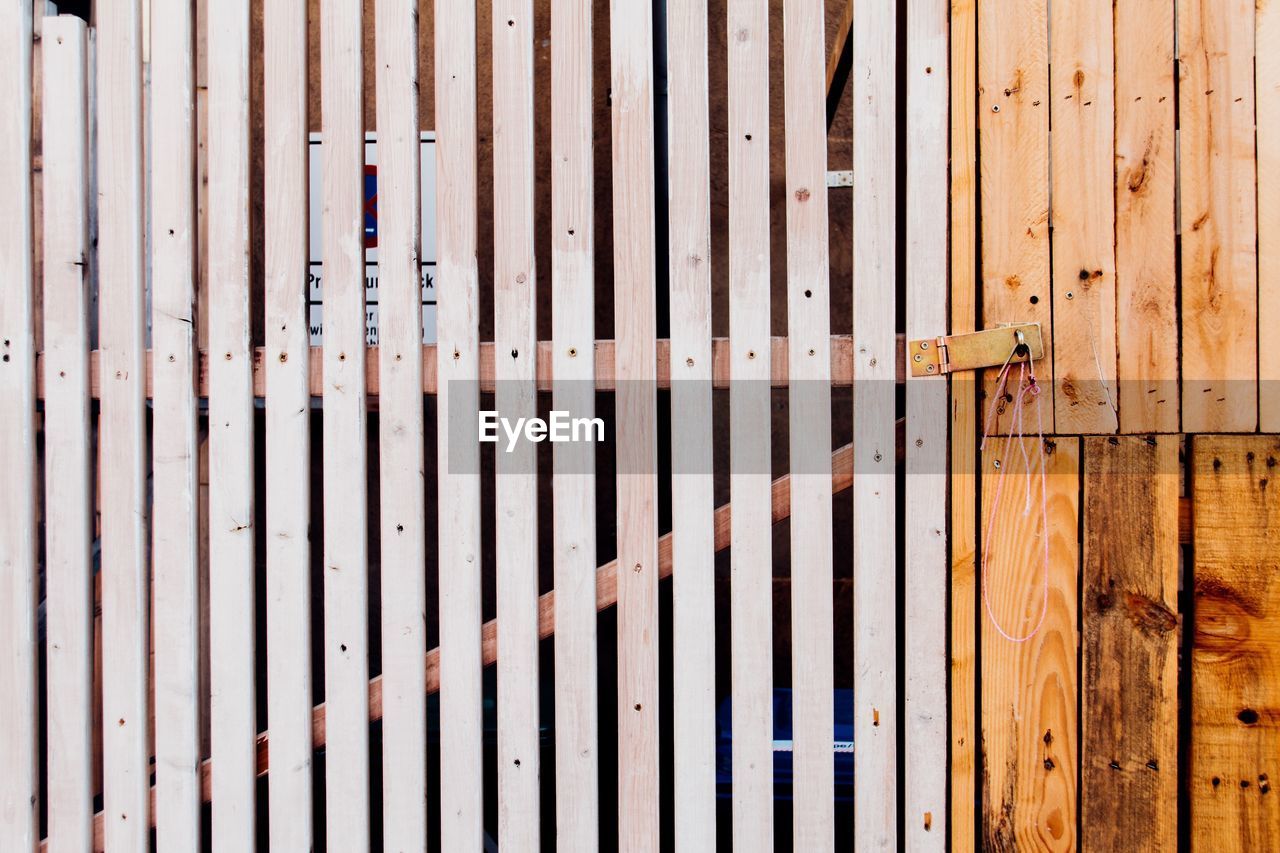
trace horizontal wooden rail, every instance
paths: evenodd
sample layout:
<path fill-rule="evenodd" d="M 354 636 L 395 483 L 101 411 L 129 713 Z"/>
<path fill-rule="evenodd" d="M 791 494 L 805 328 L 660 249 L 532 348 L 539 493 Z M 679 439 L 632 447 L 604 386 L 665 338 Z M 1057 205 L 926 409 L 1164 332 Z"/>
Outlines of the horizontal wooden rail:
<path fill-rule="evenodd" d="M 833 335 L 831 339 L 832 385 L 839 387 L 850 387 L 853 377 L 853 343 L 850 335 Z M 598 390 L 611 391 L 616 388 L 613 340 L 600 340 L 595 343 L 596 381 Z M 716 337 L 713 341 L 713 388 L 727 388 L 729 381 L 729 339 Z M 772 385 L 785 388 L 789 380 L 787 337 L 773 337 L 772 342 Z M 539 341 L 537 358 L 538 386 L 541 391 L 551 391 L 552 341 Z M 424 345 L 422 349 L 424 394 L 433 395 L 437 392 L 436 345 Z M 481 343 L 481 387 L 484 392 L 494 389 L 494 343 Z M 373 398 L 379 395 L 378 346 L 366 347 L 367 396 Z M 282 358 L 282 354 L 269 355 L 264 348 L 256 348 L 254 356 L 253 385 L 255 397 L 265 397 L 265 375 L 264 360 L 269 357 Z M 657 370 L 659 387 L 670 387 L 670 341 L 661 338 L 657 343 Z M 323 385 L 322 348 L 310 348 L 310 388 L 313 396 L 321 396 Z M 94 350 L 90 358 L 90 392 L 95 399 L 100 396 L 101 382 L 98 352 Z M 198 392 L 201 397 L 207 397 L 209 353 L 203 350 L 199 357 Z M 145 396 L 152 397 L 152 362 L 155 352 L 147 351 Z M 37 395 L 44 399 L 43 353 L 37 356 Z M 904 382 L 903 337 L 898 336 L 897 381 Z"/>
<path fill-rule="evenodd" d="M 851 488 L 853 481 L 853 447 L 850 443 L 838 449 L 832 455 L 832 492 L 837 495 Z M 597 568 L 597 610 L 602 611 L 615 605 L 617 600 L 617 561 L 611 561 Z M 772 519 L 775 524 L 790 517 L 791 510 L 789 474 L 773 480 L 771 497 Z M 717 552 L 730 547 L 731 505 L 727 503 L 716 508 L 714 519 L 714 544 Z M 539 597 L 539 636 L 544 640 L 555 632 L 555 591 L 551 590 Z M 497 659 L 497 621 L 489 620 L 482 628 L 482 658 L 485 666 L 493 665 Z M 669 532 L 658 539 L 659 578 L 669 578 L 673 570 L 672 552 L 673 536 Z M 313 747 L 319 749 L 326 745 L 326 708 L 322 703 L 313 709 L 312 724 Z M 439 691 L 439 648 L 433 648 L 426 654 L 426 689 L 430 694 Z M 369 690 L 369 718 L 371 722 L 382 719 L 382 676 L 371 679 Z M 1190 499 L 1181 498 L 1179 510 L 1179 542 L 1190 543 L 1192 524 Z M 260 778 L 269 771 L 269 731 L 265 731 L 257 737 L 257 772 Z M 202 791 L 204 800 L 209 801 L 211 794 L 212 762 L 205 759 L 202 769 Z M 102 816 L 101 811 L 94 817 L 94 851 L 103 851 Z M 897 423 L 897 453 L 900 461 L 903 454 L 904 424 L 900 419 Z M 154 790 L 153 786 L 151 819 L 154 824 Z M 47 840 L 40 845 L 42 853 L 47 849 Z"/>

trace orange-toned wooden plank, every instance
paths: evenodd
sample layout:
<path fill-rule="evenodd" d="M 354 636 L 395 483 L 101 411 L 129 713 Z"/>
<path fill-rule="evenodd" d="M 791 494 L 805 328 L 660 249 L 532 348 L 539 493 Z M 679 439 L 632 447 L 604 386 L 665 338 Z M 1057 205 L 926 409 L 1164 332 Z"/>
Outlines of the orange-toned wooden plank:
<path fill-rule="evenodd" d="M 1243 437 L 1212 436 L 1193 439 L 1192 459 L 1194 586 L 1191 719 L 1190 797 L 1192 850 L 1247 851 L 1269 849 L 1280 836 L 1280 802 L 1272 788 L 1280 778 L 1280 618 L 1280 536 L 1280 504 L 1276 491 L 1280 460 L 1280 443 L 1275 436 Z"/>
<path fill-rule="evenodd" d="M 1079 439 L 1046 439 L 1043 443 L 1037 438 L 990 439 L 982 456 L 983 531 L 982 612 L 982 679 L 983 794 L 982 837 L 991 850 L 1075 850 L 1077 829 L 1077 609 L 1079 466 Z"/>
<path fill-rule="evenodd" d="M 1177 847 L 1178 773 L 1178 622 L 1179 548 L 1176 536 L 1180 471 L 1177 436 L 1090 439 L 1085 442 L 1083 592 L 1083 741 L 1081 779 L 1081 844 L 1084 849 L 1169 851 Z"/>

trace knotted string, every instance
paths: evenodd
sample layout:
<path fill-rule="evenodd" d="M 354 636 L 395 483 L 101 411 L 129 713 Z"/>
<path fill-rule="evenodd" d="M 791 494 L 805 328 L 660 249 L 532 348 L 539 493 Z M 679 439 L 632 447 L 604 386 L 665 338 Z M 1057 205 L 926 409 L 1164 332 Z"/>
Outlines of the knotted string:
<path fill-rule="evenodd" d="M 1042 569 L 1043 591 L 1040 615 L 1034 627 L 1026 635 L 1014 636 L 1004 628 L 994 614 L 989 597 L 988 570 L 991 536 L 1003 489 L 1005 474 L 1003 468 L 996 478 L 996 489 L 989 516 L 985 521 L 981 565 L 981 580 L 983 604 L 987 617 L 998 633 L 1008 641 L 1020 643 L 1033 639 L 1043 625 L 1047 612 L 1049 581 L 1049 562 L 1046 475 L 1043 431 L 1040 407 L 1036 406 L 1038 462 L 1041 491 L 1041 535 L 1043 547 L 1043 564 Z M 1038 396 L 1041 390 L 1037 382 L 1034 367 L 1034 357 L 1029 355 L 1028 362 L 1020 364 L 1012 417 L 1014 434 L 1023 457 L 1025 470 L 1025 484 L 1024 515 L 1029 515 L 1031 510 L 1031 461 L 1027 454 L 1023 433 L 1022 418 L 1025 402 Z M 998 374 L 996 393 L 991 402 L 985 423 L 980 449 L 984 451 L 998 404 L 1004 403 L 1012 362 L 1012 355 Z"/>

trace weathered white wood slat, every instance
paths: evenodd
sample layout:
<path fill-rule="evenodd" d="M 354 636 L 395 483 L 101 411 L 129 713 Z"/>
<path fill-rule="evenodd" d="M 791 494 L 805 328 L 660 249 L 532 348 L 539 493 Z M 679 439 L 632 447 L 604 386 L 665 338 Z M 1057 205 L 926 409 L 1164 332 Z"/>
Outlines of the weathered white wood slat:
<path fill-rule="evenodd" d="M 533 3 L 529 0 L 498 0 L 492 7 L 493 66 L 492 73 L 494 147 L 493 162 L 495 389 L 495 405 L 503 418 L 536 417 L 536 260 L 534 252 Z M 534 850 L 539 848 L 539 709 L 537 606 L 538 590 L 537 527 L 538 507 L 536 446 L 525 440 L 510 448 L 498 446 L 495 465 L 496 579 L 498 638 L 503 652 L 498 659 L 498 840 L 501 847 Z"/>
<path fill-rule="evenodd" d="M 668 51 L 670 282 L 673 564 L 673 652 L 674 824 L 676 849 L 683 851 L 713 850 L 716 845 L 716 804 L 715 581 L 712 382 L 712 328 L 710 218 L 708 19 L 706 6 L 697 0 L 674 0 L 667 7 Z"/>
<path fill-rule="evenodd" d="M 383 814 L 384 846 L 391 851 L 426 850 L 426 699 L 424 658 L 426 651 L 425 457 L 421 351 L 422 331 L 420 244 L 418 93 L 416 0 L 378 0 L 376 16 L 377 100 L 379 139 L 379 172 L 380 342 L 383 352 L 379 365 L 381 387 L 379 429 L 381 552 Z"/>
<path fill-rule="evenodd" d="M 855 789 L 855 836 L 870 849 L 897 846 L 896 624 L 895 465 L 895 165 L 895 90 L 896 14 L 892 3 L 874 2 L 858 6 L 859 18 L 853 33 L 853 122 L 858 143 L 854 147 L 853 232 L 853 310 L 854 360 L 853 419 L 856 470 L 853 491 L 854 658 L 854 735 L 858 748 L 858 771 Z"/>
<path fill-rule="evenodd" d="M 655 221 L 652 3 L 648 0 L 612 0 L 610 7 L 610 39 L 616 362 L 617 555 L 621 570 L 618 580 L 618 686 L 619 848 L 624 851 L 657 849 L 659 837 L 657 462 L 655 252 Z"/>
<path fill-rule="evenodd" d="M 476 91 L 476 14 L 472 4 L 436 0 L 435 19 L 437 279 L 439 283 L 437 323 L 438 424 L 439 580 L 439 626 L 441 649 L 441 778 L 450 781 L 441 790 L 441 847 L 448 850 L 479 849 L 483 843 L 483 757 L 482 724 L 480 464 L 476 428 L 479 399 L 479 358 L 477 236 Z"/>
<path fill-rule="evenodd" d="M 794 848 L 815 851 L 834 850 L 833 657 L 833 529 L 832 525 L 830 348 L 822 345 L 830 335 L 830 290 L 826 172 L 827 160 L 824 6 L 821 0 L 788 0 L 784 8 L 784 67 L 786 143 L 787 300 L 790 378 L 789 405 L 789 444 L 792 512 L 790 528 L 791 564 L 792 687 Z"/>
<path fill-rule="evenodd" d="M 363 205 L 364 137 L 362 103 L 362 5 L 360 0 L 324 0 L 321 6 L 321 32 L 323 168 L 322 261 L 324 265 L 323 424 L 324 564 L 326 747 L 326 826 L 329 847 L 353 851 L 367 849 L 370 837 L 368 695 L 368 602 L 366 365 L 363 355 L 366 340 Z"/>
<path fill-rule="evenodd" d="M 904 832 L 909 850 L 943 850 L 947 848 L 948 717 L 947 668 L 947 501 L 948 402 L 946 383 L 933 377 L 906 380 L 905 569 L 904 801 Z M 928 338 L 946 326 L 948 254 L 948 175 L 949 151 L 948 0 L 919 0 L 909 6 L 907 22 L 907 122 L 906 319 L 908 340 Z"/>
<path fill-rule="evenodd" d="M 86 850 L 92 843 L 93 794 L 92 761 L 93 615 L 93 527 L 92 456 L 89 407 L 88 259 L 89 255 L 88 212 L 87 36 L 84 21 L 66 16 L 44 20 L 43 133 L 44 196 L 43 203 L 45 421 L 44 426 L 46 525 L 45 571 L 47 648 L 48 782 L 47 786 L 49 849 L 53 852 Z"/>
<path fill-rule="evenodd" d="M 145 851 L 149 848 L 148 664 L 148 577 L 144 355 L 144 315 L 142 111 L 141 0 L 105 0 L 97 6 L 98 194 L 99 329 L 100 369 L 104 378 L 99 423 L 99 483 L 101 507 L 103 775 L 106 846 L 113 851 Z"/>
<path fill-rule="evenodd" d="M 742 849 L 769 850 L 773 845 L 773 648 L 772 529 L 770 522 L 771 447 L 770 334 L 770 118 L 768 108 L 769 63 L 768 4 L 765 0 L 732 0 L 728 6 L 729 233 L 730 401 L 730 493 L 736 522 L 731 530 L 731 633 L 733 838 Z"/>
<path fill-rule="evenodd" d="M 268 4 L 264 9 L 265 279 L 265 424 L 267 723 L 270 731 L 269 836 L 271 849 L 306 850 L 313 845 L 311 570 L 310 519 L 311 468 L 309 336 L 306 297 L 308 262 L 307 3 L 303 0 L 282 0 Z"/>
<path fill-rule="evenodd" d="M 1257 176 L 1258 329 L 1273 330 L 1280 326 L 1280 5 L 1272 2 L 1257 5 L 1255 28 L 1255 64 Z M 1259 347 L 1259 401 L 1260 429 L 1264 432 L 1280 432 L 1280 353 L 1273 346 Z"/>
<path fill-rule="evenodd" d="M 153 528 L 156 792 L 157 846 L 161 849 L 197 849 L 201 842 L 200 716 L 201 712 L 199 637 L 199 559 L 198 452 L 196 423 L 195 240 L 194 4 L 185 0 L 151 6 L 151 194 L 153 401 Z"/>
<path fill-rule="evenodd" d="M 212 781 L 212 827 L 214 843 L 219 849 L 253 849 L 255 834 L 255 671 L 254 422 L 250 336 L 249 219 L 249 3 L 245 0 L 211 3 L 208 12 L 208 40 L 210 55 L 218 58 L 209 65 L 209 273 L 209 399 L 210 463 L 209 507 L 210 689 L 211 757 L 217 769 Z"/>
<path fill-rule="evenodd" d="M 563 442 L 553 449 L 553 536 L 555 607 L 556 832 L 558 848 L 585 851 L 599 850 L 599 743 L 597 659 L 595 446 Z M 551 12 L 551 97 L 552 195 L 551 274 L 553 294 L 552 327 L 553 407 L 581 418 L 595 417 L 594 284 L 594 189 L 592 107 L 592 17 L 590 0 L 554 3 Z"/>

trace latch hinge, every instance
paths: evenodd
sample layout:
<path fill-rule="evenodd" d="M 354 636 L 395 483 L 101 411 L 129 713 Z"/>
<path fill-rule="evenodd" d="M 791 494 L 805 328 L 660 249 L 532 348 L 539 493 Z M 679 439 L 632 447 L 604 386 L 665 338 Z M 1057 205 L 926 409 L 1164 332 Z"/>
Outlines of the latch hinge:
<path fill-rule="evenodd" d="M 908 359 L 911 375 L 919 377 L 944 375 L 959 370 L 974 370 L 989 367 L 1000 367 L 1008 363 L 1044 358 L 1044 350 L 1040 326 L 1037 322 L 1016 324 L 1005 324 L 983 331 L 911 341 L 908 346 Z"/>

